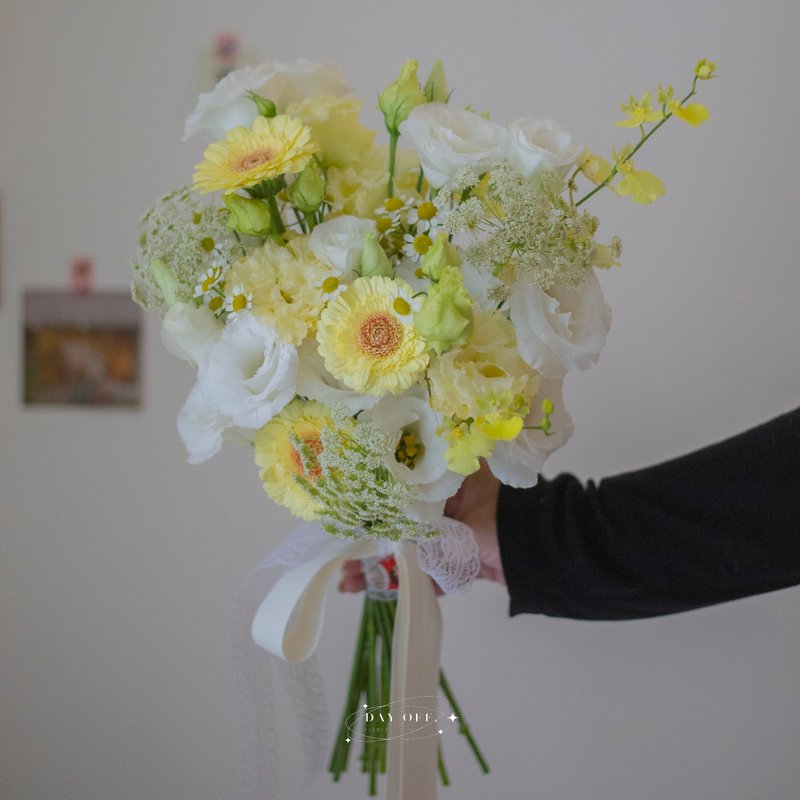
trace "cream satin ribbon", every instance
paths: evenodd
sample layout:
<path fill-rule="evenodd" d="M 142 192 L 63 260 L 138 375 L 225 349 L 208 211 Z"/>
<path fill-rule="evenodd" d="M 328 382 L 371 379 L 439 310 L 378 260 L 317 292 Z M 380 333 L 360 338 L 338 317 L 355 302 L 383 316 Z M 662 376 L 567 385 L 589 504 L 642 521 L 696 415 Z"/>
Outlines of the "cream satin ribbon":
<path fill-rule="evenodd" d="M 305 561 L 282 576 L 263 600 L 253 619 L 252 636 L 256 644 L 290 663 L 302 662 L 313 654 L 321 636 L 327 592 L 346 560 L 369 557 L 378 551 L 378 543 L 374 541 L 350 543 L 332 538 L 323 542 Z M 391 708 L 399 708 L 405 701 L 413 706 L 415 699 L 435 696 L 438 690 L 441 641 L 441 616 L 430 576 L 423 572 L 417 563 L 415 542 L 402 540 L 391 546 L 398 566 L 399 590 L 392 650 Z M 385 800 L 435 800 L 437 773 L 437 739 L 435 735 L 416 739 L 402 736 L 400 713 L 393 722 L 387 748 L 387 775 Z"/>

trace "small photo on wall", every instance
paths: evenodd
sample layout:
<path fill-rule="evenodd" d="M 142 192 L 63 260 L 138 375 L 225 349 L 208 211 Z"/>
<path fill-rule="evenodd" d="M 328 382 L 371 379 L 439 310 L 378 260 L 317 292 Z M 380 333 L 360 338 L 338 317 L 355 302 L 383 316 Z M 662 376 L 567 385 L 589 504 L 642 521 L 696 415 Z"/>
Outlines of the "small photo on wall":
<path fill-rule="evenodd" d="M 135 407 L 141 404 L 141 373 L 140 350 L 141 309 L 131 300 L 128 291 L 79 293 L 60 291 L 28 290 L 24 297 L 24 400 L 25 404 Z"/>

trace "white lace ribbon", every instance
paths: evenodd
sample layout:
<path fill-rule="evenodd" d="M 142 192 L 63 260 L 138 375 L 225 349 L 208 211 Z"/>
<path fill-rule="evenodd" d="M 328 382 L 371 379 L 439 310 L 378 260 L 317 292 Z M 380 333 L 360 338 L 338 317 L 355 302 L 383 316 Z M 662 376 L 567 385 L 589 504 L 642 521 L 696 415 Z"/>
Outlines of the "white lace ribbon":
<path fill-rule="evenodd" d="M 441 521 L 442 536 L 417 541 L 343 540 L 330 537 L 316 524 L 304 524 L 294 531 L 251 573 L 239 593 L 234 637 L 239 692 L 245 726 L 245 761 L 244 800 L 264 800 L 281 797 L 277 783 L 278 761 L 273 718 L 275 672 L 282 674 L 297 717 L 301 724 L 305 783 L 310 783 L 327 759 L 328 725 L 320 723 L 326 706 L 320 674 L 312 657 L 322 632 L 327 592 L 345 560 L 393 554 L 396 560 L 400 585 L 392 650 L 392 702 L 400 703 L 437 694 L 442 621 L 429 574 L 449 595 L 466 592 L 479 569 L 478 550 L 470 528 L 447 517 Z M 397 735 L 389 736 L 385 800 L 435 800 L 437 737 L 413 739 Z"/>

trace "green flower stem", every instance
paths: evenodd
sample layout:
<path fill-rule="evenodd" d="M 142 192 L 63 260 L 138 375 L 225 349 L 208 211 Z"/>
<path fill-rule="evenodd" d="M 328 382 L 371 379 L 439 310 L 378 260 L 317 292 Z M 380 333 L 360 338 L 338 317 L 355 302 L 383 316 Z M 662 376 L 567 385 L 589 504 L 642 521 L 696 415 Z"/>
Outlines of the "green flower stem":
<path fill-rule="evenodd" d="M 368 709 L 374 709 L 378 704 L 377 700 L 376 649 L 375 601 L 367 599 L 368 615 L 367 623 L 368 665 L 367 698 Z M 377 793 L 377 743 L 369 732 L 368 724 L 365 718 L 364 726 L 365 734 L 365 759 L 369 774 L 369 795 L 374 797 Z"/>
<path fill-rule="evenodd" d="M 618 172 L 619 165 L 628 162 L 652 135 L 674 115 L 671 112 L 666 115 L 645 135 L 641 139 L 624 159 L 614 166 L 606 179 L 574 204 L 576 208 L 588 200 L 603 188 L 609 185 Z M 694 78 L 691 91 L 684 97 L 680 104 L 683 105 L 696 94 L 696 89 L 697 77 Z"/>
<path fill-rule="evenodd" d="M 443 786 L 449 786 L 450 782 L 443 756 L 443 751 L 440 740 L 437 747 L 437 758 L 439 775 Z"/>
<path fill-rule="evenodd" d="M 271 195 L 267 200 L 273 224 L 273 228 L 276 233 L 281 234 L 285 233 L 285 227 L 282 220 L 275 196 Z"/>
<path fill-rule="evenodd" d="M 389 174 L 387 188 L 387 197 L 389 198 L 393 197 L 394 189 L 394 177 L 396 165 L 396 153 L 399 136 L 399 131 L 390 131 L 389 160 Z"/>
<path fill-rule="evenodd" d="M 346 741 L 348 737 L 347 718 L 356 711 L 364 684 L 364 676 L 363 663 L 366 650 L 366 629 L 367 619 L 366 602 L 362 614 L 356 644 L 352 670 L 345 704 L 340 725 L 331 760 L 329 771 L 333 774 L 334 780 L 338 781 L 342 773 L 346 770 L 350 747 Z"/>
<path fill-rule="evenodd" d="M 454 696 L 443 671 L 440 671 L 440 686 L 446 697 L 451 707 L 459 720 L 459 732 L 465 736 L 484 774 L 488 774 L 490 769 L 480 749 L 475 741 L 465 720 L 462 712 Z"/>

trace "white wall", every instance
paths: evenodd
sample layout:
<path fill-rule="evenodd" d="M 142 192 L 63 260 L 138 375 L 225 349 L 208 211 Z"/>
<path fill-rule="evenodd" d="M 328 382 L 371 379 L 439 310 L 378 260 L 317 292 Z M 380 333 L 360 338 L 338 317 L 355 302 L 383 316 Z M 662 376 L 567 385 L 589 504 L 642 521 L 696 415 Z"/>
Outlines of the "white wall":
<path fill-rule="evenodd" d="M 569 379 L 567 399 L 578 430 L 549 468 L 593 477 L 646 465 L 736 432 L 799 404 L 800 235 L 796 194 L 800 172 L 797 145 L 800 10 L 794 0 L 649 3 L 499 0 L 491 2 L 278 2 L 5 0 L 0 8 L 0 187 L 2 195 L 2 297 L 0 317 L 0 797 L 7 800 L 213 800 L 235 797 L 239 770 L 235 700 L 227 630 L 236 588 L 245 574 L 292 524 L 264 497 L 247 450 L 229 450 L 202 467 L 188 467 L 173 422 L 193 376 L 161 348 L 154 319 L 146 323 L 146 403 L 136 412 L 31 409 L 20 405 L 20 302 L 23 288 L 64 285 L 69 257 L 87 252 L 96 256 L 99 288 L 125 286 L 140 213 L 161 193 L 187 180 L 200 145 L 181 143 L 182 123 L 203 83 L 206 50 L 217 30 L 239 31 L 256 59 L 308 57 L 339 61 L 368 105 L 406 57 L 444 58 L 456 102 L 487 108 L 502 122 L 527 113 L 557 118 L 587 144 L 604 152 L 624 134 L 613 127 L 618 101 L 667 80 L 682 88 L 700 55 L 717 59 L 721 78 L 701 87 L 713 120 L 696 132 L 676 121 L 648 147 L 639 165 L 663 176 L 669 194 L 649 209 L 608 196 L 596 204 L 605 232 L 624 236 L 624 268 L 602 276 L 616 322 L 599 367 Z M 455 787 L 441 795 L 469 800 L 490 796 L 547 800 L 794 799 L 800 795 L 800 629 L 798 589 L 659 620 L 606 624 L 507 617 L 503 589 L 482 584 L 461 600 L 444 600 L 446 666 L 495 771 L 481 779 L 459 741 L 447 747 Z M 334 703 L 338 707 L 357 599 L 336 597 L 322 649 Z M 362 781 L 349 779 L 338 787 L 320 784 L 314 797 L 362 797 Z"/>

